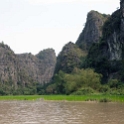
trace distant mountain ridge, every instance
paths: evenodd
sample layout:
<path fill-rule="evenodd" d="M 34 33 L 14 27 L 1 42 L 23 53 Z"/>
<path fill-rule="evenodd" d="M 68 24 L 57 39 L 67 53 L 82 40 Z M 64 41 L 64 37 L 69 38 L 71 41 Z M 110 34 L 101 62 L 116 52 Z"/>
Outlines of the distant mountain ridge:
<path fill-rule="evenodd" d="M 31 53 L 20 54 L 16 54 L 11 50 L 9 46 L 4 44 L 5 43 L 0 43 L 0 86 L 2 87 L 5 85 L 9 85 L 14 91 L 14 89 L 18 89 L 20 87 L 26 87 L 32 85 L 35 83 L 43 84 L 48 83 L 51 79 L 53 75 L 56 62 L 56 57 L 55 53 L 53 49 L 47 49 L 40 52 L 36 55 L 32 55 Z M 40 57 L 41 56 L 43 57 Z"/>

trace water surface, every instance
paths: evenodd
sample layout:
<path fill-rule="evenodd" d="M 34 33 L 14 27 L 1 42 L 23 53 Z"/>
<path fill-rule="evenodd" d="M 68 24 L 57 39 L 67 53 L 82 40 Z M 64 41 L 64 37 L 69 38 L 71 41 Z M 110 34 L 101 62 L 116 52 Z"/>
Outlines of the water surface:
<path fill-rule="evenodd" d="M 76 102 L 58 101 L 60 102 L 48 101 L 39 100 L 37 101 L 0 101 L 0 124 L 124 124 L 124 102 L 123 104 L 119 103 L 98 103 Z"/>

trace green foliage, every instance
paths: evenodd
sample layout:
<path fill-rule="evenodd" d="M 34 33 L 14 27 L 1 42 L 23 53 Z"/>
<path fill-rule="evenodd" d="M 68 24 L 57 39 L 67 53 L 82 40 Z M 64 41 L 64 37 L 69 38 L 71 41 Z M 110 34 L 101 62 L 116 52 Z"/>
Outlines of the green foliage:
<path fill-rule="evenodd" d="M 102 75 L 95 72 L 94 71 L 93 69 L 82 69 L 80 70 L 80 69 L 75 72 L 71 74 L 67 74 L 65 77 L 66 82 L 65 86 L 65 90 L 67 94 L 69 94 L 78 90 L 82 87 L 90 87 L 94 89 L 94 90 L 98 90 L 96 89 L 100 86 L 101 80 Z"/>
<path fill-rule="evenodd" d="M 36 83 L 31 83 L 27 84 L 23 85 L 25 84 L 21 85 L 14 85 L 11 80 L 9 82 L 7 81 L 3 83 L 0 83 L 0 95 L 32 95 L 37 94 L 37 92 Z"/>
<path fill-rule="evenodd" d="M 104 99 L 100 99 L 100 102 L 111 102 L 111 100 L 107 98 L 102 98 Z"/>
<path fill-rule="evenodd" d="M 121 18 L 120 19 L 121 15 L 119 14 L 121 14 L 119 10 L 117 10 L 117 11 L 113 13 L 105 23 L 102 30 L 103 30 L 103 38 L 105 39 L 109 37 L 115 30 L 116 32 L 120 30 Z"/>
<path fill-rule="evenodd" d="M 107 85 L 101 85 L 99 89 L 99 92 L 104 93 L 106 93 L 110 91 L 110 87 L 106 84 Z"/>
<path fill-rule="evenodd" d="M 96 72 L 100 73 L 103 75 L 104 83 L 108 77 L 108 74 L 112 71 L 110 70 L 111 68 L 111 63 L 108 58 L 108 55 L 104 52 L 107 51 L 108 47 L 107 43 L 103 41 L 99 42 L 101 43 L 94 43 L 90 49 L 87 57 L 85 63 L 85 68 L 90 67 L 90 68 L 94 68 Z"/>
<path fill-rule="evenodd" d="M 112 35 L 115 31 L 119 34 L 120 33 L 121 21 L 121 15 L 120 10 L 115 11 L 108 19 L 108 16 L 104 14 L 100 16 L 99 12 L 96 14 L 100 17 L 98 18 L 102 18 L 106 17 L 105 21 L 106 20 L 107 20 L 102 28 L 103 35 L 99 42 L 100 43 L 94 43 L 90 48 L 89 52 L 87 56 L 81 56 L 82 52 L 75 45 L 70 43 L 64 47 L 62 52 L 60 54 L 57 59 L 57 63 L 55 72 L 58 74 L 54 76 L 53 84 L 50 85 L 47 90 L 52 93 L 66 94 L 70 94 L 74 93 L 77 94 L 81 94 L 90 93 L 91 89 L 95 90 L 94 91 L 111 94 L 123 94 L 124 84 L 121 82 L 124 82 L 124 62 L 117 60 L 110 60 L 109 50 L 109 46 L 107 42 L 107 39 L 112 36 Z M 78 39 L 80 39 L 81 43 L 83 43 L 83 36 L 82 36 Z M 91 11 L 91 14 L 96 13 L 96 12 Z M 76 69 L 78 68 L 82 68 L 82 67 L 86 69 Z M 89 17 L 89 22 L 92 18 L 92 15 L 90 19 Z M 61 70 L 66 73 L 59 72 Z M 84 42 L 84 47 L 86 47 L 86 45 Z M 94 68 L 94 70 L 92 69 L 88 69 L 90 68 Z M 80 42 L 78 45 L 81 46 Z M 100 83 L 104 84 L 106 85 L 100 85 L 102 84 Z M 117 37 L 120 38 L 120 35 Z M 117 78 L 118 79 L 113 79 L 113 78 Z M 90 90 L 88 89 L 86 88 L 90 88 Z M 123 49 L 122 52 L 124 51 Z M 102 78 L 102 83 L 101 81 Z"/>
<path fill-rule="evenodd" d="M 0 88 L 0 95 L 6 95 L 6 93 L 3 88 Z"/>
<path fill-rule="evenodd" d="M 110 60 L 109 58 L 109 54 L 107 54 L 108 49 L 108 45 L 107 42 L 101 40 L 99 43 L 94 43 L 90 49 L 87 57 L 84 63 L 84 67 L 86 68 L 91 67 L 89 68 L 94 68 L 97 73 L 101 73 L 103 75 L 102 82 L 103 84 L 107 83 L 108 80 L 110 75 L 115 73 L 120 72 L 119 74 L 120 76 L 115 76 L 118 77 L 120 80 L 123 76 L 120 75 L 124 74 L 122 72 L 123 68 L 122 63 L 120 60 Z"/>
<path fill-rule="evenodd" d="M 44 84 L 42 84 L 36 83 L 36 88 L 37 94 L 41 95 L 45 94 L 46 85 Z"/>
<path fill-rule="evenodd" d="M 55 73 L 58 73 L 60 70 L 66 73 L 71 73 L 75 67 L 80 68 L 80 67 L 82 64 L 82 58 L 86 56 L 87 54 L 87 53 L 83 51 L 76 45 L 70 42 L 64 46 L 62 51 L 60 53 L 57 58 L 56 68 L 55 69 Z"/>
<path fill-rule="evenodd" d="M 47 100 L 62 100 L 66 101 L 64 100 L 69 101 L 92 101 L 107 102 L 111 102 L 109 101 L 114 102 L 124 102 L 124 96 L 122 95 L 115 95 L 105 94 L 97 93 L 99 94 L 95 94 L 83 95 L 45 95 L 41 96 L 42 99 Z M 0 98 L 1 100 L 1 96 Z"/>
<path fill-rule="evenodd" d="M 40 53 L 36 55 L 39 59 L 44 60 L 49 59 L 47 58 L 51 58 L 51 57 L 50 53 L 54 52 L 54 50 L 49 48 L 50 49 L 45 49 L 45 50 L 38 52 Z"/>
<path fill-rule="evenodd" d="M 50 84 L 46 89 L 48 90 L 46 91 L 50 93 L 65 94 L 70 94 L 79 90 L 80 93 L 81 89 L 86 88 L 88 93 L 88 89 L 91 89 L 89 88 L 96 90 L 100 87 L 101 79 L 102 75 L 95 72 L 94 71 L 93 69 L 82 69 L 74 68 L 74 69 L 71 74 L 68 74 L 61 71 L 57 74 L 54 77 L 52 84 Z"/>
<path fill-rule="evenodd" d="M 90 49 L 84 65 L 85 68 L 91 67 L 89 68 L 94 68 L 97 73 L 101 73 L 103 75 L 102 82 L 103 83 L 107 83 L 108 80 L 110 75 L 117 72 L 120 72 L 118 78 L 117 76 L 115 76 L 119 79 L 123 81 L 123 78 L 124 76 L 120 76 L 122 75 L 124 71 L 122 71 L 123 67 L 122 66 L 122 62 L 117 60 L 110 60 L 109 49 L 108 42 L 107 44 L 107 39 L 111 37 L 114 32 L 118 33 L 119 34 L 120 34 L 121 20 L 121 15 L 120 10 L 118 10 L 112 14 L 107 20 L 104 24 L 104 26 L 102 28 L 103 35 L 99 42 L 100 43 L 94 43 L 91 47 Z M 118 40 L 120 37 L 120 35 L 118 35 Z"/>
<path fill-rule="evenodd" d="M 117 88 L 119 84 L 119 81 L 116 79 L 112 79 L 108 81 L 108 86 L 109 84 L 110 88 Z"/>
<path fill-rule="evenodd" d="M 49 94 L 53 94 L 56 93 L 56 88 L 58 91 L 56 84 L 51 84 L 46 88 L 46 92 Z M 58 87 L 60 87 L 59 85 Z"/>
<path fill-rule="evenodd" d="M 64 94 L 65 93 L 64 89 L 65 79 L 65 73 L 63 71 L 59 71 L 59 73 L 54 75 L 53 80 L 52 82 L 45 87 L 45 93 L 48 94 Z"/>
<path fill-rule="evenodd" d="M 82 88 L 77 91 L 71 94 L 76 95 L 89 95 L 95 93 L 97 91 L 95 91 L 91 88 L 89 87 L 85 87 L 87 88 Z"/>

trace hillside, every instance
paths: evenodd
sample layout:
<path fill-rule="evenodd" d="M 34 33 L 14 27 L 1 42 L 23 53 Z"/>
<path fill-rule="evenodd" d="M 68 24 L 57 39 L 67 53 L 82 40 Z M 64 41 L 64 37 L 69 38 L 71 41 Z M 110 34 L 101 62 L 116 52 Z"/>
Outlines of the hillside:
<path fill-rule="evenodd" d="M 68 42 L 63 48 L 56 59 L 55 53 L 53 49 L 47 49 L 40 52 L 36 55 L 32 55 L 31 53 L 22 54 L 18 55 L 13 52 L 8 46 L 1 43 L 0 46 L 0 90 L 0 94 L 37 94 L 35 93 L 42 94 L 71 94 L 80 95 L 97 93 L 110 94 L 114 94 L 124 95 L 124 22 L 124 0 L 120 0 L 120 9 L 117 10 L 110 15 L 102 14 L 96 11 L 90 11 L 87 15 L 87 20 L 84 28 L 77 39 L 76 43 Z"/>
<path fill-rule="evenodd" d="M 100 14 L 99 12 L 95 11 L 90 11 L 87 16 L 87 20 L 84 28 L 79 36 L 77 42 L 76 40 L 76 44 L 70 43 L 69 43 L 65 45 L 57 58 L 57 62 L 55 70 L 55 74 L 52 81 L 48 87 L 46 87 L 46 93 L 67 94 L 73 94 L 80 95 L 96 93 L 112 94 L 116 94 L 123 95 L 124 93 L 124 22 L 124 0 L 121 0 L 120 3 L 120 9 L 119 9 L 112 13 L 112 15 Z"/>
<path fill-rule="evenodd" d="M 55 73 L 58 73 L 60 70 L 67 73 L 71 73 L 75 67 L 81 68 L 79 67 L 81 67 L 83 58 L 86 58 L 84 57 L 88 54 L 87 53 L 83 51 L 75 44 L 71 42 L 68 43 L 64 46 L 62 50 L 59 54 L 57 58 L 57 61 L 55 69 Z"/>
<path fill-rule="evenodd" d="M 20 95 L 21 94 L 24 92 L 24 89 L 28 90 L 28 89 L 32 90 L 32 89 L 36 88 L 36 83 L 38 84 L 42 84 L 42 85 L 49 82 L 51 79 L 53 75 L 56 62 L 56 58 L 55 53 L 53 49 L 47 49 L 43 51 L 42 51 L 38 54 L 36 56 L 31 54 L 31 53 L 20 54 L 16 54 L 11 50 L 9 46 L 8 46 L 3 43 L 1 43 L 0 46 L 0 92 L 4 94 L 8 93 L 13 94 L 13 92 L 17 91 Z M 43 55 L 45 56 L 41 58 L 38 56 Z M 22 91 L 19 91 L 20 90 Z"/>

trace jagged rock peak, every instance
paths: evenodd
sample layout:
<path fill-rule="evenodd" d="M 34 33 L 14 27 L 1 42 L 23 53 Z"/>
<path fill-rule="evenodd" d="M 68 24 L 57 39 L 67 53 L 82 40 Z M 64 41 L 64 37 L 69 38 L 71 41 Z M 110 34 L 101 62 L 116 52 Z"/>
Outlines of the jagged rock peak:
<path fill-rule="evenodd" d="M 85 26 L 83 30 L 79 36 L 77 41 L 76 42 L 77 45 L 82 49 L 88 51 L 92 44 L 98 42 L 100 38 L 101 36 L 102 38 L 102 27 L 105 21 L 108 19 L 109 15 L 99 13 L 99 12 L 93 10 L 91 11 L 87 14 L 87 20 Z"/>
<path fill-rule="evenodd" d="M 56 54 L 55 56 L 55 52 L 54 49 L 50 48 L 46 49 L 45 49 L 39 52 L 36 56 L 40 59 L 44 59 L 49 56 L 53 56 L 55 59 Z"/>
<path fill-rule="evenodd" d="M 79 46 L 71 42 L 70 42 L 66 44 L 63 48 L 59 55 L 61 54 L 65 54 L 65 55 L 69 54 L 73 54 L 78 53 L 79 56 L 86 56 L 86 52 L 83 51 L 78 47 Z"/>
<path fill-rule="evenodd" d="M 87 21 L 90 21 L 94 19 L 97 20 L 97 18 L 102 19 L 106 19 L 103 17 L 108 17 L 108 15 L 99 13 L 100 12 L 92 10 L 88 13 L 87 17 Z"/>
<path fill-rule="evenodd" d="M 14 53 L 10 47 L 6 44 L 3 43 L 5 42 L 1 42 L 0 45 L 0 49 L 6 50 L 4 49 L 9 50 Z"/>

